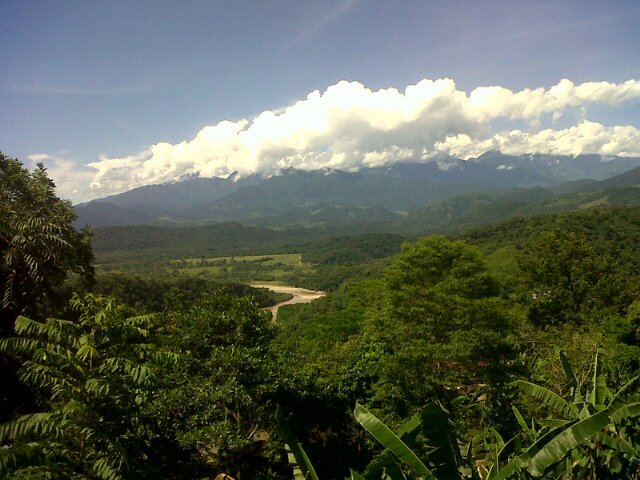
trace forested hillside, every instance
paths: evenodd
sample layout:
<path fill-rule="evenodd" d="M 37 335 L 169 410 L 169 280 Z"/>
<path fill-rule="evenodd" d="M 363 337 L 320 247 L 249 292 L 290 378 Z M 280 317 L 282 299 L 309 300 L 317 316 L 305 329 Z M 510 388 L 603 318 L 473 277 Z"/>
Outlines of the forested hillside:
<path fill-rule="evenodd" d="M 370 227 L 272 229 L 231 223 L 170 229 L 154 226 L 125 227 L 80 231 L 71 228 L 74 216 L 70 204 L 58 199 L 43 167 L 29 173 L 18 160 L 0 157 L 0 242 L 3 304 L 0 349 L 2 365 L 2 415 L 0 427 L 0 477 L 10 479 L 73 478 L 120 479 L 277 479 L 296 478 L 403 479 L 640 478 L 640 332 L 640 205 L 615 205 L 613 192 L 634 192 L 632 184 L 607 183 L 602 190 L 589 181 L 557 193 L 542 187 L 511 192 L 508 196 L 470 195 L 423 210 L 423 226 L 392 233 Z M 290 297 L 249 286 L 254 283 L 306 286 L 327 293 L 311 303 L 282 306 L 274 319 L 264 308 Z M 532 206 L 513 219 L 514 205 Z M 573 205 L 569 211 L 553 207 L 558 202 Z M 592 203 L 604 191 L 609 200 Z M 469 221 L 479 211 L 494 212 Z"/>

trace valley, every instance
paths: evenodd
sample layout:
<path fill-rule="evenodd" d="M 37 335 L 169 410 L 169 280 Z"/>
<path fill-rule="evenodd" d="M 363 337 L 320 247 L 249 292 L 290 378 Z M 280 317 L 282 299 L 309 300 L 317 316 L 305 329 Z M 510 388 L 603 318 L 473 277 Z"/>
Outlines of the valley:
<path fill-rule="evenodd" d="M 640 480 L 640 1 L 440 1 L 331 0 L 211 1 L 0 1 L 0 150 L 0 480 Z"/>
<path fill-rule="evenodd" d="M 608 453 L 630 479 L 638 466 L 630 450 L 602 443 L 597 435 L 604 431 L 637 445 L 634 374 L 640 368 L 639 309 L 640 169 L 636 168 L 603 179 L 534 184 L 450 188 L 456 172 L 440 173 L 447 183 L 420 183 L 430 200 L 410 190 L 410 183 L 390 181 L 386 191 L 374 182 L 349 192 L 354 177 L 345 176 L 341 197 L 313 176 L 291 171 L 280 182 L 303 181 L 279 211 L 269 206 L 268 186 L 255 180 L 218 198 L 216 202 L 260 185 L 238 209 L 225 206 L 225 221 L 180 218 L 180 222 L 104 226 L 87 231 L 69 230 L 76 238 L 91 239 L 91 254 L 78 247 L 85 266 L 50 288 L 46 303 L 33 301 L 32 308 L 74 321 L 50 320 L 50 328 L 86 328 L 97 339 L 93 356 L 71 336 L 55 332 L 42 341 L 70 351 L 66 357 L 50 356 L 57 362 L 75 362 L 64 380 L 90 386 L 92 395 L 108 403 L 118 388 L 129 398 L 114 417 L 139 418 L 153 438 L 129 431 L 139 446 L 161 456 L 160 469 L 190 478 L 193 467 L 201 477 L 222 471 L 255 473 L 254 465 L 268 464 L 274 478 L 290 478 L 290 465 L 280 454 L 280 435 L 304 446 L 304 456 L 324 478 L 344 478 L 357 469 L 375 480 L 379 457 L 393 467 L 396 461 L 364 436 L 360 421 L 364 415 L 395 432 L 411 426 L 426 435 L 434 415 L 441 419 L 449 437 L 468 451 L 443 462 L 472 470 L 476 458 L 517 470 L 520 466 L 516 453 L 494 461 L 494 451 L 504 437 L 519 438 L 521 455 L 560 430 L 574 435 L 574 407 L 589 421 L 609 419 L 590 436 L 562 454 L 590 458 L 589 441 Z M 594 405 L 579 399 L 607 383 L 619 390 L 625 383 L 632 393 L 616 400 L 627 416 L 613 431 L 614 417 L 624 415 L 606 404 L 606 394 Z M 419 436 L 406 441 L 434 470 L 437 466 Z M 547 427 L 554 400 L 573 403 L 559 414 L 557 431 Z M 156 202 L 166 220 L 169 199 L 135 192 L 136 201 Z M 394 174 L 410 176 L 423 171 L 423 166 L 399 165 Z M 200 445 L 219 445 L 227 457 L 201 452 Z M 73 402 L 84 402 L 71 388 L 65 395 Z M 290 212 L 294 201 L 309 206 Z M 544 449 L 550 456 L 554 448 L 551 439 Z M 544 460 L 558 470 L 566 464 Z M 341 206 L 350 197 L 361 203 Z M 80 337 L 94 348 L 89 334 Z M 156 214 L 147 204 L 144 215 Z M 170 185 L 172 191 L 190 186 Z"/>

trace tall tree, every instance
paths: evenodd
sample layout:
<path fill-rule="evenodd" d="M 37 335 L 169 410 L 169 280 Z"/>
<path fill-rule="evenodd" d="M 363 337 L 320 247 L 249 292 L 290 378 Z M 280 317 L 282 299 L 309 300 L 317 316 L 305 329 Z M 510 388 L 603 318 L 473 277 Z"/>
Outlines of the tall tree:
<path fill-rule="evenodd" d="M 388 296 L 393 316 L 413 324 L 420 324 L 423 332 L 434 342 L 446 341 L 453 330 L 460 325 L 456 325 L 456 318 L 463 313 L 468 302 L 498 295 L 499 291 L 497 280 L 487 272 L 485 258 L 478 249 L 462 241 L 452 242 L 441 236 L 424 237 L 415 244 L 405 244 L 386 274 Z"/>
<path fill-rule="evenodd" d="M 55 193 L 55 184 L 47 175 L 45 167 L 40 163 L 32 173 L 24 167 L 19 160 L 10 158 L 0 153 L 0 265 L 2 321 L 0 325 L 0 332 L 11 331 L 13 321 L 19 314 L 42 315 L 41 306 L 54 287 L 64 281 L 69 272 L 77 272 L 89 281 L 93 276 L 90 230 L 78 231 L 71 225 L 76 216 L 69 201 L 62 200 Z"/>
<path fill-rule="evenodd" d="M 629 303 L 624 299 L 628 286 L 614 259 L 596 251 L 586 238 L 578 234 L 561 230 L 555 230 L 541 234 L 518 261 L 522 275 L 522 299 L 529 307 L 529 318 L 534 324 L 542 327 L 567 323 L 574 324 L 584 323 L 594 313 L 602 317 L 608 308 L 610 313 L 619 313 Z"/>
<path fill-rule="evenodd" d="M 32 173 L 18 160 L 0 154 L 0 338 L 11 332 L 16 318 L 22 314 L 41 320 L 47 315 L 47 303 L 52 300 L 55 287 L 61 284 L 70 272 L 76 272 L 89 282 L 93 279 L 91 232 L 87 230 L 79 232 L 71 225 L 76 216 L 70 202 L 60 199 L 55 193 L 55 185 L 47 175 L 45 167 L 40 163 Z M 15 381 L 16 364 L 6 357 L 0 356 L 0 420 L 8 418 L 11 414 L 26 398 Z"/>
<path fill-rule="evenodd" d="M 260 478 L 264 479 L 281 478 L 283 465 L 278 453 L 271 448 L 268 439 L 273 437 L 273 408 L 289 383 L 274 352 L 268 347 L 276 331 L 269 313 L 260 309 L 253 299 L 235 297 L 223 291 L 216 291 L 181 309 L 168 312 L 163 319 L 164 331 L 159 340 L 170 350 L 179 353 L 182 360 L 176 369 L 164 369 L 165 380 L 171 387 L 152 407 L 150 415 L 157 422 L 153 429 L 166 443 L 166 448 L 156 463 L 165 462 L 176 478 L 212 478 L 216 474 L 223 472 L 237 479 Z"/>
<path fill-rule="evenodd" d="M 511 354 L 508 339 L 510 312 L 499 295 L 499 283 L 487 272 L 485 259 L 477 248 L 461 241 L 452 242 L 443 237 L 425 237 L 414 244 L 404 245 L 402 253 L 396 257 L 386 274 L 388 308 L 371 321 L 364 335 L 377 341 L 385 340 L 384 353 L 379 360 L 380 379 L 376 394 L 386 401 L 391 400 L 397 404 L 391 407 L 404 416 L 408 411 L 404 408 L 421 406 L 435 394 L 481 383 L 491 383 L 490 377 L 502 375 L 506 360 Z"/>
<path fill-rule="evenodd" d="M 124 477 L 141 479 L 144 472 L 153 472 L 153 465 L 147 465 L 153 449 L 146 432 L 143 408 L 160 391 L 159 370 L 177 362 L 177 355 L 158 349 L 150 340 L 155 328 L 152 315 L 127 318 L 112 300 L 90 296 L 82 299 L 74 295 L 71 306 L 80 314 L 77 322 L 50 318 L 44 324 L 21 316 L 14 322 L 17 336 L 0 340 L 0 351 L 25 360 L 20 369 L 20 379 L 34 386 L 48 399 L 46 411 L 24 415 L 0 426 L 0 477 L 4 474 L 12 478 L 94 478 L 113 480 Z"/>

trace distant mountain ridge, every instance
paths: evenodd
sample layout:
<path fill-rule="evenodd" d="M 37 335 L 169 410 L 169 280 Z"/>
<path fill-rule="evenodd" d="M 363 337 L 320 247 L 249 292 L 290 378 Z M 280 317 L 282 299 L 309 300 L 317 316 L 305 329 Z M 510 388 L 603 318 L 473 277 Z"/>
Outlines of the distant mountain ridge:
<path fill-rule="evenodd" d="M 554 178 L 557 183 L 563 183 L 586 179 L 599 180 L 604 180 L 612 176 L 620 174 L 640 165 L 640 159 L 635 157 L 605 157 L 594 154 L 587 154 L 575 156 L 564 156 L 540 154 L 529 154 L 518 156 L 505 155 L 497 151 L 489 151 L 472 160 L 474 162 L 490 165 L 499 168 L 504 165 L 506 169 L 510 167 L 534 171 L 541 175 Z"/>
<path fill-rule="evenodd" d="M 405 232 L 423 232 L 427 231 L 450 232 L 481 226 L 516 217 L 524 217 L 615 205 L 640 205 L 640 166 L 625 172 L 602 181 L 579 181 L 569 182 L 555 187 L 545 188 L 540 186 L 517 190 L 509 194 L 496 196 L 473 194 L 453 197 L 410 213 L 396 228 Z"/>
<path fill-rule="evenodd" d="M 517 189 L 537 187 L 538 200 L 545 196 L 559 194 L 564 187 L 567 192 L 584 191 L 616 175 L 640 165 L 640 158 L 618 158 L 603 160 L 599 155 L 584 155 L 576 157 L 541 155 L 510 156 L 493 151 L 467 161 L 449 157 L 427 162 L 407 162 L 350 172 L 335 170 L 304 171 L 289 169 L 269 178 L 254 176 L 242 178 L 189 178 L 179 182 L 141 187 L 123 193 L 77 205 L 77 226 L 89 225 L 96 227 L 127 225 L 185 225 L 234 221 L 248 225 L 276 226 L 285 228 L 326 225 L 343 225 L 352 222 L 397 222 L 415 217 L 414 213 L 451 198 L 463 195 L 505 195 Z M 614 187 L 624 180 L 611 178 L 611 184 L 602 184 L 599 188 Z M 512 198 L 512 202 L 522 203 L 522 199 Z M 533 191 L 521 195 L 531 197 Z"/>

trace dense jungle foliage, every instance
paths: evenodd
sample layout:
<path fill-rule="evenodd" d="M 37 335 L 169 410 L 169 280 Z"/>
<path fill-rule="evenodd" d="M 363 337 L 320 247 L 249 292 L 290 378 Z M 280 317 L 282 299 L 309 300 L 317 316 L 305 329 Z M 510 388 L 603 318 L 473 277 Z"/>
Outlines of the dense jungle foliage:
<path fill-rule="evenodd" d="M 0 435 L 0 477 L 12 479 L 69 478 L 123 479 L 274 478 L 375 479 L 640 478 L 640 377 L 640 259 L 636 250 L 640 236 L 640 207 L 619 206 L 516 219 L 449 237 L 430 235 L 408 240 L 391 234 L 281 236 L 280 231 L 246 239 L 245 231 L 216 240 L 202 233 L 202 251 L 174 255 L 182 229 L 172 229 L 170 249 L 156 245 L 144 264 L 113 256 L 93 269 L 90 231 L 73 231 L 71 205 L 58 199 L 43 167 L 30 174 L 17 160 L 1 156 L 0 242 L 3 297 L 0 351 L 3 369 Z M 268 269 L 279 280 L 329 292 L 314 303 L 281 307 L 275 322 L 263 308 L 287 297 L 223 281 L 236 270 L 254 281 Z M 221 255 L 252 255 L 256 258 L 228 258 Z M 238 242 L 233 252 L 221 246 Z"/>

